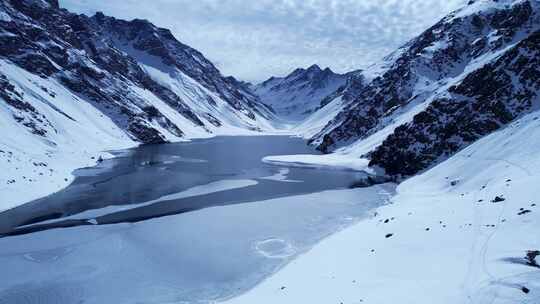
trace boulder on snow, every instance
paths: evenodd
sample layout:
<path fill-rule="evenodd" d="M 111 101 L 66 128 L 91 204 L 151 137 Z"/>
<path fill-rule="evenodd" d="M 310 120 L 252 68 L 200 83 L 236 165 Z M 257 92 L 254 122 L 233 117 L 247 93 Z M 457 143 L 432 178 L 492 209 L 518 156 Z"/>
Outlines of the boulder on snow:
<path fill-rule="evenodd" d="M 496 196 L 492 201 L 492 203 L 496 203 L 501 202 L 507 200 L 501 196 Z"/>
<path fill-rule="evenodd" d="M 530 250 L 529 252 L 528 250 L 525 258 L 527 261 L 528 266 L 539 267 L 540 269 L 540 265 L 537 263 L 536 258 L 536 257 L 540 256 L 540 250 Z"/>

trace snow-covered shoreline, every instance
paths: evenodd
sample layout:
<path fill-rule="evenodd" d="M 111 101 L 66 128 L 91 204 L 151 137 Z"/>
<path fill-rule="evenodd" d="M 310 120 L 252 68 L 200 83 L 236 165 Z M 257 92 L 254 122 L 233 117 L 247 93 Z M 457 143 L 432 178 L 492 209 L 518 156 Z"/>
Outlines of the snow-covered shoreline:
<path fill-rule="evenodd" d="M 26 182 L 19 182 L 7 184 L 0 189 L 3 199 L 0 208 L 0 212 L 6 211 L 13 208 L 50 195 L 69 187 L 76 178 L 74 172 L 79 169 L 97 166 L 99 158 L 106 159 L 114 158 L 115 156 L 105 150 L 100 151 L 84 151 L 54 152 L 47 154 L 36 154 L 24 153 L 12 157 L 4 154 L 5 157 L 18 160 L 19 162 L 15 170 L 4 170 L 0 173 L 1 179 L 10 180 L 19 177 Z M 116 150 L 128 149 L 137 147 L 137 144 L 115 147 Z M 0 152 L 0 157 L 4 155 Z"/>
<path fill-rule="evenodd" d="M 372 173 L 372 170 L 368 166 L 369 160 L 361 158 L 350 157 L 345 155 L 332 154 L 322 155 L 313 155 L 305 154 L 303 155 L 290 155 L 268 156 L 263 158 L 262 161 L 269 164 L 284 166 L 304 167 L 311 168 L 320 168 L 342 170 L 364 171 L 368 173 Z"/>
<path fill-rule="evenodd" d="M 20 149 L 17 154 L 6 152 L 14 149 L 0 142 L 0 158 L 6 165 L 0 172 L 0 179 L 7 182 L 0 187 L 2 195 L 2 201 L 0 205 L 0 212 L 2 212 L 47 196 L 69 187 L 75 179 L 74 172 L 79 169 L 93 167 L 99 164 L 98 159 L 110 159 L 116 156 L 108 151 L 133 149 L 141 144 L 128 140 L 114 142 L 100 149 L 92 149 L 91 143 L 85 147 L 73 146 L 67 151 L 49 150 L 45 150 L 37 143 L 28 143 L 32 146 L 24 150 Z M 220 136 L 288 136 L 292 134 L 286 131 L 258 132 L 238 129 L 208 135 L 204 137 L 193 137 L 171 141 L 171 143 L 187 142 L 193 140 L 214 138 Z M 10 183 L 11 179 L 17 182 Z"/>

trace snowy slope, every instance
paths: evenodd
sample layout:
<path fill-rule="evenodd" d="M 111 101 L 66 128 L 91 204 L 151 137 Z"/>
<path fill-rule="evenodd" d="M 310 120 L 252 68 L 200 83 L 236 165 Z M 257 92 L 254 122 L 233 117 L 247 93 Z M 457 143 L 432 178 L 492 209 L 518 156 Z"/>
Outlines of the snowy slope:
<path fill-rule="evenodd" d="M 337 115 L 344 105 L 344 102 L 341 96 L 334 99 L 329 103 L 325 105 L 313 113 L 300 123 L 292 128 L 292 132 L 299 134 L 305 138 L 310 138 L 320 131 L 325 125 Z"/>
<path fill-rule="evenodd" d="M 538 234 L 540 227 L 539 191 L 537 186 L 540 182 L 540 112 L 535 112 L 519 119 L 501 130 L 481 139 L 432 169 L 399 185 L 396 196 L 391 199 L 392 203 L 376 210 L 373 217 L 327 239 L 248 293 L 226 302 L 231 304 L 252 303 L 395 303 L 397 298 L 403 304 L 440 303 L 473 303 L 477 304 L 536 303 L 540 300 L 540 272 L 538 266 L 525 258 L 528 251 L 540 249 Z"/>
<path fill-rule="evenodd" d="M 329 95 L 333 93 L 346 83 L 347 75 L 336 74 L 328 68 L 323 70 L 317 65 L 313 65 L 306 69 L 299 68 L 294 71 L 285 77 L 273 77 L 257 85 L 252 88 L 255 94 L 261 98 L 262 102 L 269 106 L 273 109 L 277 116 L 286 122 L 297 123 L 302 121 L 321 107 L 321 102 Z"/>
<path fill-rule="evenodd" d="M 75 168 L 94 165 L 99 157 L 106 158 L 109 154 L 101 151 L 110 149 L 134 146 L 135 142 L 111 120 L 90 104 L 82 101 L 58 82 L 44 79 L 28 72 L 4 60 L 0 60 L 0 74 L 6 73 L 5 79 L 14 86 L 14 91 L 24 95 L 24 102 L 34 110 L 29 114 L 22 108 L 10 107 L 8 103 L 0 102 L 0 129 L 2 133 L 0 140 L 0 190 L 1 196 L 0 211 L 60 190 L 72 181 L 71 173 Z M 38 125 L 32 124 L 32 114 L 44 124 Z M 36 132 L 46 132 L 44 136 L 37 135 Z M 50 94 L 55 95 L 54 100 Z"/>

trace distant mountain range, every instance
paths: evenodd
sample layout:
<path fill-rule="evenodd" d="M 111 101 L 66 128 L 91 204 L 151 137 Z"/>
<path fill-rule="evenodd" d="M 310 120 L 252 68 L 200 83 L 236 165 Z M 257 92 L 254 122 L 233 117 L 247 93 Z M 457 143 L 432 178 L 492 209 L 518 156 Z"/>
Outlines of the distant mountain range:
<path fill-rule="evenodd" d="M 324 98 L 333 93 L 338 89 L 345 84 L 348 76 L 334 73 L 331 69 L 327 68 L 323 70 L 317 65 L 313 65 L 306 69 L 300 68 L 295 70 L 290 74 L 284 77 L 272 77 L 265 81 L 252 87 L 254 93 L 260 97 L 261 101 L 272 108 L 278 117 L 287 121 L 296 122 L 301 121 L 319 109 Z"/>

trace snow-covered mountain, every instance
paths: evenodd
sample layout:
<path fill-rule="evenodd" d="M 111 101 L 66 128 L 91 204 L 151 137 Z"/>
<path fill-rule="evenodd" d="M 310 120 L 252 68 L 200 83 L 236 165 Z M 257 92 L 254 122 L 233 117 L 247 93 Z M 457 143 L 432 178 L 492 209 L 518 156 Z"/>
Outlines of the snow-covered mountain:
<path fill-rule="evenodd" d="M 56 0 L 11 0 L 0 2 L 0 122 L 3 135 L 0 139 L 0 157 L 6 158 L 8 165 L 0 175 L 0 186 L 3 194 L 11 191 L 16 194 L 22 185 L 46 179 L 50 182 L 52 189 L 58 189 L 68 182 L 64 179 L 72 169 L 92 163 L 99 151 L 142 143 L 158 143 L 196 137 L 207 137 L 213 134 L 233 134 L 272 129 L 270 119 L 273 114 L 245 85 L 230 77 L 223 77 L 215 66 L 198 51 L 176 40 L 169 30 L 159 28 L 144 20 L 123 21 L 98 13 L 92 17 L 74 14 L 60 7 Z M 49 187 L 35 187 L 35 193 L 48 193 Z"/>
<path fill-rule="evenodd" d="M 313 65 L 306 69 L 300 68 L 295 70 L 290 74 L 284 77 L 272 77 L 265 81 L 252 87 L 254 93 L 260 97 L 263 103 L 271 107 L 279 118 L 289 122 L 297 122 L 301 121 L 321 108 L 325 104 L 321 104 L 325 98 L 335 92 L 346 83 L 348 76 L 335 73 L 329 68 L 322 69 L 317 65 Z"/>
<path fill-rule="evenodd" d="M 467 6 L 452 13 L 379 63 L 372 66 L 361 73 L 367 81 L 366 85 L 350 94 L 354 96 L 341 110 L 311 141 L 323 152 L 337 151 L 371 158 L 371 166 L 383 167 L 390 175 L 411 175 L 430 167 L 484 136 L 504 126 L 515 119 L 539 107 L 540 73 L 540 17 L 538 1 L 524 0 L 479 0 L 470 2 Z"/>
<path fill-rule="evenodd" d="M 236 83 L 225 77 L 199 52 L 177 41 L 169 30 L 159 28 L 144 20 L 123 21 L 98 13 L 92 17 L 73 14 L 59 8 L 56 1 L 4 1 L 1 6 L 3 18 L 1 25 L 3 46 L 1 55 L 8 65 L 12 63 L 29 72 L 58 82 L 112 119 L 119 128 L 126 130 L 133 139 L 143 142 L 159 142 L 184 135 L 194 129 L 207 132 L 224 125 L 229 125 L 255 129 L 265 127 L 264 116 L 269 114 L 253 95 L 247 94 Z M 55 98 L 46 93 L 45 99 Z M 9 75 L 5 75 L 8 82 L 12 82 Z"/>

